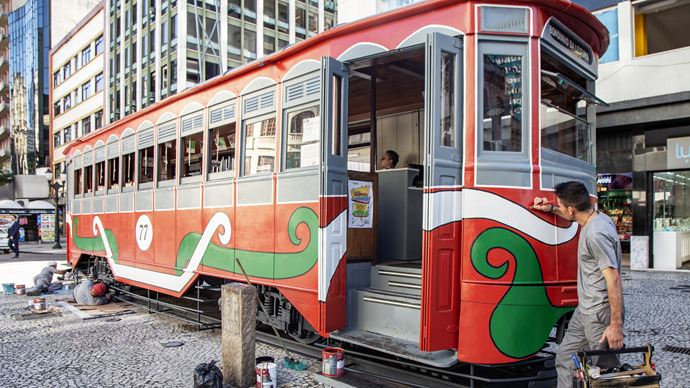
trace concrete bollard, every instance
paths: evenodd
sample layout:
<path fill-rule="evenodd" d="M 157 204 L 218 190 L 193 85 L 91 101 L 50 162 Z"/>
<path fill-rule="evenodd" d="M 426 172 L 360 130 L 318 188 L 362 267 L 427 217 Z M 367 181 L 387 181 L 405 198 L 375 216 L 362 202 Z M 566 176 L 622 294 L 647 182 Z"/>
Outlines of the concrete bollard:
<path fill-rule="evenodd" d="M 223 284 L 221 288 L 222 350 L 223 382 L 240 388 L 256 386 L 255 337 L 255 330 L 257 309 L 256 288 L 242 283 Z"/>

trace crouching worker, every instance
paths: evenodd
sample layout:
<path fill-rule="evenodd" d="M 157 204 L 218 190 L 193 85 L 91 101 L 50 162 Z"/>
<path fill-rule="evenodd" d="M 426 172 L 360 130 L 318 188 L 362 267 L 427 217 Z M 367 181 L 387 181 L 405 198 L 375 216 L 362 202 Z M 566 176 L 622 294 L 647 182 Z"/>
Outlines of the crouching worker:
<path fill-rule="evenodd" d="M 44 292 L 50 292 L 58 290 L 63 286 L 61 282 L 53 282 L 52 279 L 54 274 L 62 275 L 72 270 L 71 268 L 64 270 L 58 270 L 56 261 L 48 262 L 48 265 L 42 269 L 40 273 L 33 278 L 34 284 L 35 284 L 32 290 L 26 293 L 30 296 L 37 296 Z"/>
<path fill-rule="evenodd" d="M 106 293 L 107 289 L 106 285 L 102 283 L 98 283 L 94 284 L 91 280 L 85 280 L 74 289 L 73 294 L 77 303 L 85 305 L 102 305 L 108 303 L 112 298 L 111 294 Z"/>

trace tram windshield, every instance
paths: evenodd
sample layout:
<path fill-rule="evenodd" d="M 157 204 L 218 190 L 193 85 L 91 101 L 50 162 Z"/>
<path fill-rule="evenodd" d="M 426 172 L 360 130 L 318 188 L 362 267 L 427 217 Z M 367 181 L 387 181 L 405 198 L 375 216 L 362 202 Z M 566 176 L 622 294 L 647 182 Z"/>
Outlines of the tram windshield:
<path fill-rule="evenodd" d="M 542 51 L 541 92 L 541 147 L 553 150 L 590 163 L 592 162 L 592 150 L 591 124 L 587 120 L 587 112 L 589 103 L 604 103 L 586 90 L 587 79 L 566 66 L 547 53 Z"/>

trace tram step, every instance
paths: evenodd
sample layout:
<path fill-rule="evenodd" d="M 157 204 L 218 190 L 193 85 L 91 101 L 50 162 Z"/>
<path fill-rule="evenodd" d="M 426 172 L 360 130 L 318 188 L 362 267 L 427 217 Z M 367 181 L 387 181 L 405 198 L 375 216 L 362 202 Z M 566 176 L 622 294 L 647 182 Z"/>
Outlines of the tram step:
<path fill-rule="evenodd" d="M 401 264 L 403 265 L 379 265 L 372 267 L 371 276 L 371 288 L 392 292 L 421 296 L 421 267 Z"/>
<path fill-rule="evenodd" d="M 418 341 L 410 341 L 356 329 L 352 328 L 330 332 L 330 338 L 365 347 L 406 359 L 416 361 L 424 364 L 441 368 L 447 368 L 457 363 L 457 355 L 455 351 L 449 350 L 444 350 L 432 352 L 428 352 L 420 351 Z"/>
<path fill-rule="evenodd" d="M 416 342 L 419 338 L 421 298 L 416 296 L 371 289 L 358 289 L 356 293 L 356 305 L 352 319 L 352 327 L 369 332 L 387 335 L 396 338 Z"/>

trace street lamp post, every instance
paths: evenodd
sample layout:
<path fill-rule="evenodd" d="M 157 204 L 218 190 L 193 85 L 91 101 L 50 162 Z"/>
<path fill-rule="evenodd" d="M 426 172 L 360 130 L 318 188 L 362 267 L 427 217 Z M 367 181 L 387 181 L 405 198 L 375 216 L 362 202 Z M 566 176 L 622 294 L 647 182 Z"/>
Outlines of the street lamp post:
<path fill-rule="evenodd" d="M 49 169 L 44 173 L 49 183 L 49 187 L 53 189 L 55 194 L 54 198 L 55 204 L 55 233 L 54 235 L 55 239 L 55 243 L 52 248 L 55 249 L 63 249 L 60 243 L 59 224 L 59 211 L 58 207 L 59 195 L 59 189 L 64 187 L 65 185 L 60 182 L 63 179 L 57 178 L 51 183 L 50 183 L 53 178 L 53 172 Z"/>

